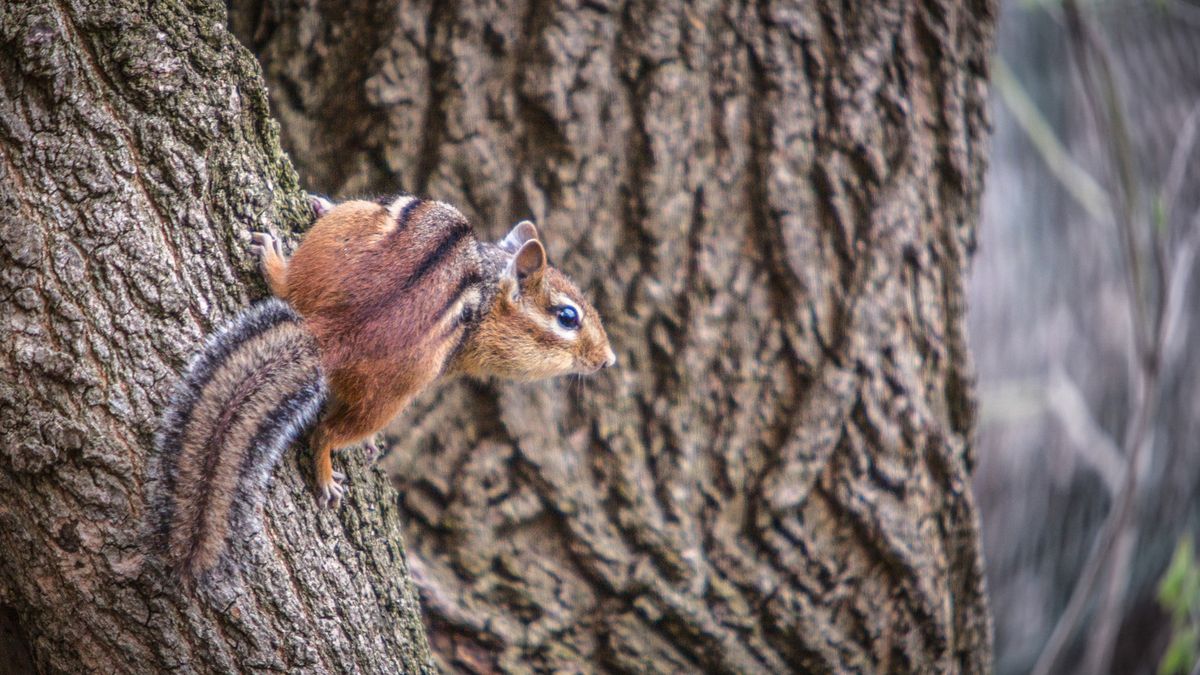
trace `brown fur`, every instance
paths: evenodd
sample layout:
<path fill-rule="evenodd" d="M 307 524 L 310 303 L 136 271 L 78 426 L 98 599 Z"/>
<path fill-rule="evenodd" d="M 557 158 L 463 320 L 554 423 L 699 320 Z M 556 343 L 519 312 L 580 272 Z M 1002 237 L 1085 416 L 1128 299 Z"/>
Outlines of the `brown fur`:
<path fill-rule="evenodd" d="M 276 256 L 272 250 L 271 254 L 266 256 L 263 261 L 264 273 L 271 291 L 276 297 L 285 298 L 287 290 L 286 279 L 287 270 L 285 261 L 281 256 L 277 255 Z"/>
<path fill-rule="evenodd" d="M 486 264 L 468 223 L 456 209 L 437 202 L 412 202 L 407 196 L 389 205 L 362 201 L 342 203 L 322 215 L 289 262 L 267 248 L 262 264 L 271 288 L 291 303 L 304 318 L 318 341 L 333 400 L 313 435 L 317 484 L 322 498 L 335 503 L 340 490 L 335 487 L 330 452 L 374 435 L 407 405 L 410 399 L 445 372 L 532 379 L 571 372 L 590 372 L 614 360 L 598 316 L 566 276 L 545 265 L 544 251 L 536 257 L 526 256 L 532 273 L 521 280 L 497 278 L 493 263 Z M 552 298 L 567 297 L 582 310 L 585 320 L 576 339 L 567 341 L 545 327 L 553 321 Z M 514 256 L 513 248 L 538 232 L 527 222 L 490 255 Z M 466 301 L 486 297 L 469 289 L 477 285 L 485 289 L 489 303 L 468 322 L 458 314 L 471 310 Z"/>
<path fill-rule="evenodd" d="M 571 372 L 591 372 L 611 363 L 612 356 L 607 337 L 595 309 L 567 277 L 554 268 L 546 267 L 541 274 L 533 276 L 521 283 L 519 292 L 513 292 L 517 285 L 514 280 L 503 280 L 490 309 L 484 311 L 482 320 L 454 364 L 456 371 L 477 376 L 497 376 L 522 380 L 533 380 Z M 567 296 L 583 313 L 584 319 L 576 340 L 570 342 L 543 327 L 555 295 Z"/>

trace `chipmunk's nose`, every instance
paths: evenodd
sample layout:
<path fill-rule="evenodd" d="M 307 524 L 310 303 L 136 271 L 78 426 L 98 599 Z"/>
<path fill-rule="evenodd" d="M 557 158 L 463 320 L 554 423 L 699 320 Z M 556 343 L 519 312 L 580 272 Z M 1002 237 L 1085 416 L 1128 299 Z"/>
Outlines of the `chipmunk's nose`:
<path fill-rule="evenodd" d="M 607 347 L 607 352 L 606 359 L 602 366 L 602 367 L 607 368 L 615 366 L 617 362 L 616 356 L 611 347 Z"/>

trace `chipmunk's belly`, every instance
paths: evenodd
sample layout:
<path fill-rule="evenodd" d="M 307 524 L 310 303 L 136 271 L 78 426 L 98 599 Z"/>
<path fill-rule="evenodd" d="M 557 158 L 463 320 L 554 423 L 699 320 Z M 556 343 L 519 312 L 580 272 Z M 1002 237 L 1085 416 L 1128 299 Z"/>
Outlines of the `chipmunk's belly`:
<path fill-rule="evenodd" d="M 462 271 L 448 267 L 432 276 L 429 287 L 384 289 L 374 294 L 365 294 L 352 304 L 330 303 L 299 309 L 317 339 L 325 371 L 334 395 L 342 399 L 364 402 L 360 425 L 365 433 L 375 433 L 370 427 L 381 426 L 401 411 L 414 396 L 437 379 L 466 328 L 458 319 L 463 311 L 464 299 L 477 298 L 479 293 L 461 289 Z"/>
<path fill-rule="evenodd" d="M 446 340 L 435 343 L 422 343 L 403 353 L 394 352 L 381 358 L 344 358 L 326 366 L 327 380 L 335 400 L 357 402 L 355 406 L 344 411 L 341 426 L 345 434 L 360 438 L 376 433 L 404 409 L 417 394 L 435 381 L 441 373 L 449 351 Z"/>

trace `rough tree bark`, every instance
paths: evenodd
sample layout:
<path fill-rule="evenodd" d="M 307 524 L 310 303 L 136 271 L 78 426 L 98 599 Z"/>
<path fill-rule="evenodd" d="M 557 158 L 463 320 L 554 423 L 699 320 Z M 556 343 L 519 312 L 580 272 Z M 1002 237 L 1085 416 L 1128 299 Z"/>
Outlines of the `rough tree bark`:
<path fill-rule="evenodd" d="M 594 295 L 621 361 L 611 376 L 531 385 L 463 382 L 430 395 L 397 423 L 390 467 L 398 485 L 408 551 L 436 657 L 446 671 L 554 669 L 643 672 L 932 672 L 981 672 L 990 665 L 990 634 L 970 473 L 974 407 L 971 368 L 963 334 L 964 278 L 975 236 L 987 139 L 986 80 L 995 9 L 991 2 L 751 3 L 708 2 L 307 2 L 234 2 L 234 30 L 260 57 L 287 147 L 308 187 L 340 195 L 408 189 L 454 203 L 492 235 L 523 216 L 535 217 L 557 262 Z"/>
<path fill-rule="evenodd" d="M 254 278 L 239 231 L 298 225 L 305 209 L 295 173 L 281 152 L 258 66 L 227 30 L 225 9 L 219 2 L 0 2 L 0 573 L 0 662 L 15 672 L 63 672 L 432 671 L 432 663 L 406 568 L 392 489 L 361 461 L 351 466 L 355 494 L 337 516 L 316 509 L 294 455 L 283 463 L 270 494 L 262 533 L 233 547 L 244 571 L 190 593 L 177 588 L 142 548 L 147 458 L 155 421 L 173 381 L 205 332 L 249 301 L 248 280 Z"/>

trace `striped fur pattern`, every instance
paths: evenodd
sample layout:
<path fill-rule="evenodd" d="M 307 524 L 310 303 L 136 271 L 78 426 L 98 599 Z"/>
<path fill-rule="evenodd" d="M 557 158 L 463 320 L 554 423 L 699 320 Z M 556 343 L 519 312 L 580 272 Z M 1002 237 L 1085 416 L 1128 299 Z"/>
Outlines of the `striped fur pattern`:
<path fill-rule="evenodd" d="M 404 408 L 413 397 L 443 375 L 458 373 L 526 379 L 593 370 L 615 362 L 598 316 L 570 281 L 548 266 L 535 226 L 522 222 L 499 243 L 478 242 L 466 217 L 448 204 L 404 195 L 373 201 L 350 201 L 333 206 L 322 201 L 313 208 L 319 217 L 289 262 L 267 234 L 257 234 L 254 239 L 269 286 L 303 315 L 317 340 L 333 401 L 313 434 L 318 500 L 334 507 L 343 493 L 330 461 L 330 452 L 373 436 Z M 577 308 L 585 323 L 576 329 L 564 330 L 555 323 L 555 314 L 564 303 Z"/>
<path fill-rule="evenodd" d="M 287 299 L 307 319 L 320 345 L 323 365 L 338 404 L 323 424 L 329 441 L 341 448 L 376 432 L 402 408 L 414 394 L 433 382 L 489 293 L 472 229 L 460 212 L 445 204 L 402 195 L 389 203 L 347 202 L 334 207 L 310 230 L 286 268 Z"/>
<path fill-rule="evenodd" d="M 191 361 L 162 419 L 156 440 L 157 460 L 154 491 L 151 501 L 159 542 L 173 568 L 184 578 L 199 578 L 219 561 L 233 527 L 258 527 L 260 506 L 273 470 L 284 450 L 318 417 L 327 395 L 317 344 L 301 318 L 286 302 L 273 298 L 250 307 L 211 337 L 201 352 Z"/>
<path fill-rule="evenodd" d="M 332 376 L 364 361 L 398 363 L 401 370 L 421 369 L 459 316 L 476 312 L 487 290 L 476 240 L 468 221 L 454 208 L 442 203 L 401 196 L 388 203 L 347 202 L 332 208 L 309 232 L 286 268 L 286 299 L 309 320 L 321 344 L 324 366 Z M 395 372 L 404 381 L 415 375 Z M 404 382 L 397 382 L 398 389 L 410 389 Z"/>

